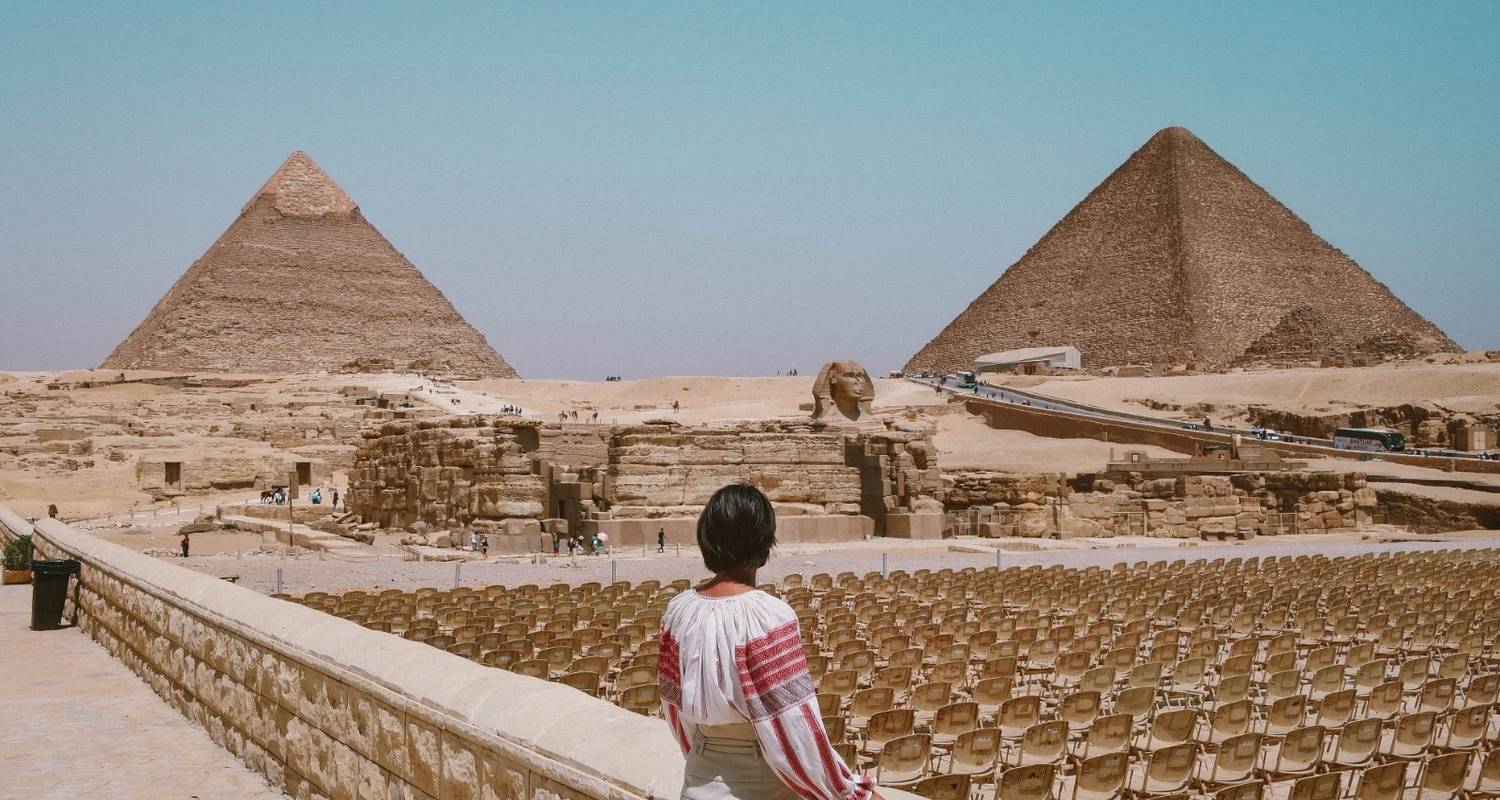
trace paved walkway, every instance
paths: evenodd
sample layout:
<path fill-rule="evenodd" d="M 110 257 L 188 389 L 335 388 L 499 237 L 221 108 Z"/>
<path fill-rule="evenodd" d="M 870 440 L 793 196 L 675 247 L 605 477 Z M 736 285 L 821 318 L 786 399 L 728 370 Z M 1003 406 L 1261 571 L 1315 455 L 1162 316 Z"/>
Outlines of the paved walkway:
<path fill-rule="evenodd" d="M 207 734 L 161 700 L 142 680 L 77 630 L 29 631 L 31 586 L 0 586 L 0 777 L 0 797 L 30 800 L 160 798 L 164 800 L 214 799 L 281 800 L 284 796 L 210 740 Z"/>

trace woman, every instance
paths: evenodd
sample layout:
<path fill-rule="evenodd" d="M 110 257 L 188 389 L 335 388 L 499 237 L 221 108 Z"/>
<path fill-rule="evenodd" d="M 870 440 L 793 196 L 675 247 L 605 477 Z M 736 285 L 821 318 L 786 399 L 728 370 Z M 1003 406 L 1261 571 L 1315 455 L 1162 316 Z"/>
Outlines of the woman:
<path fill-rule="evenodd" d="M 874 796 L 872 779 L 853 774 L 831 747 L 821 720 L 795 614 L 785 602 L 755 589 L 757 569 L 765 565 L 775 541 L 775 516 L 768 498 L 753 486 L 734 483 L 715 492 L 698 520 L 697 537 L 705 565 L 715 577 L 673 598 L 664 614 L 660 636 L 659 688 L 667 720 L 687 759 L 682 800 L 797 800 L 867 800 Z"/>

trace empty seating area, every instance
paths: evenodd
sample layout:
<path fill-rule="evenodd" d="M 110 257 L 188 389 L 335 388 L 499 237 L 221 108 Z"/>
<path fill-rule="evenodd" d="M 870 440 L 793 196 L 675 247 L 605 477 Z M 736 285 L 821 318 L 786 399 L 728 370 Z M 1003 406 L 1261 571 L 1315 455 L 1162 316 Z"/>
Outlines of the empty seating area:
<path fill-rule="evenodd" d="M 1147 562 L 1081 569 L 1046 567 L 796 575 L 763 587 L 796 609 L 825 724 L 840 756 L 881 783 L 935 798 L 1012 800 L 1215 797 L 1227 800 L 1500 797 L 1500 599 L 1500 550 L 1444 550 L 1337 558 L 1318 556 Z M 567 684 L 642 714 L 659 714 L 656 684 L 657 632 L 667 602 L 691 583 L 631 583 L 314 593 L 285 598 L 485 664 Z"/>

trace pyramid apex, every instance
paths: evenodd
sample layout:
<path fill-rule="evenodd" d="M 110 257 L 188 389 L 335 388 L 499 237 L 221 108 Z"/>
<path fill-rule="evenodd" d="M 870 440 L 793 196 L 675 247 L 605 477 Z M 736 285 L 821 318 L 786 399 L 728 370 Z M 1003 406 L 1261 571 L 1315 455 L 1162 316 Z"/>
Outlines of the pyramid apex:
<path fill-rule="evenodd" d="M 248 202 L 246 208 L 262 197 L 268 198 L 279 213 L 287 216 L 319 217 L 335 213 L 349 213 L 357 209 L 357 205 L 303 150 L 294 150 Z"/>

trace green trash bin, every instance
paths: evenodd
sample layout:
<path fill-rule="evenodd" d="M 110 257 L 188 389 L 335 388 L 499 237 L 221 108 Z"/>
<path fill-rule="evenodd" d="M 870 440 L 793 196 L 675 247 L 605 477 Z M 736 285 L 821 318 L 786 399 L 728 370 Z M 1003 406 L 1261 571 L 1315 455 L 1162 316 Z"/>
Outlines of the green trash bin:
<path fill-rule="evenodd" d="M 31 565 L 33 584 L 32 614 L 30 629 L 36 631 L 61 629 L 61 619 L 66 599 L 70 576 L 79 572 L 81 564 L 78 560 L 70 559 L 54 560 L 32 560 Z"/>

